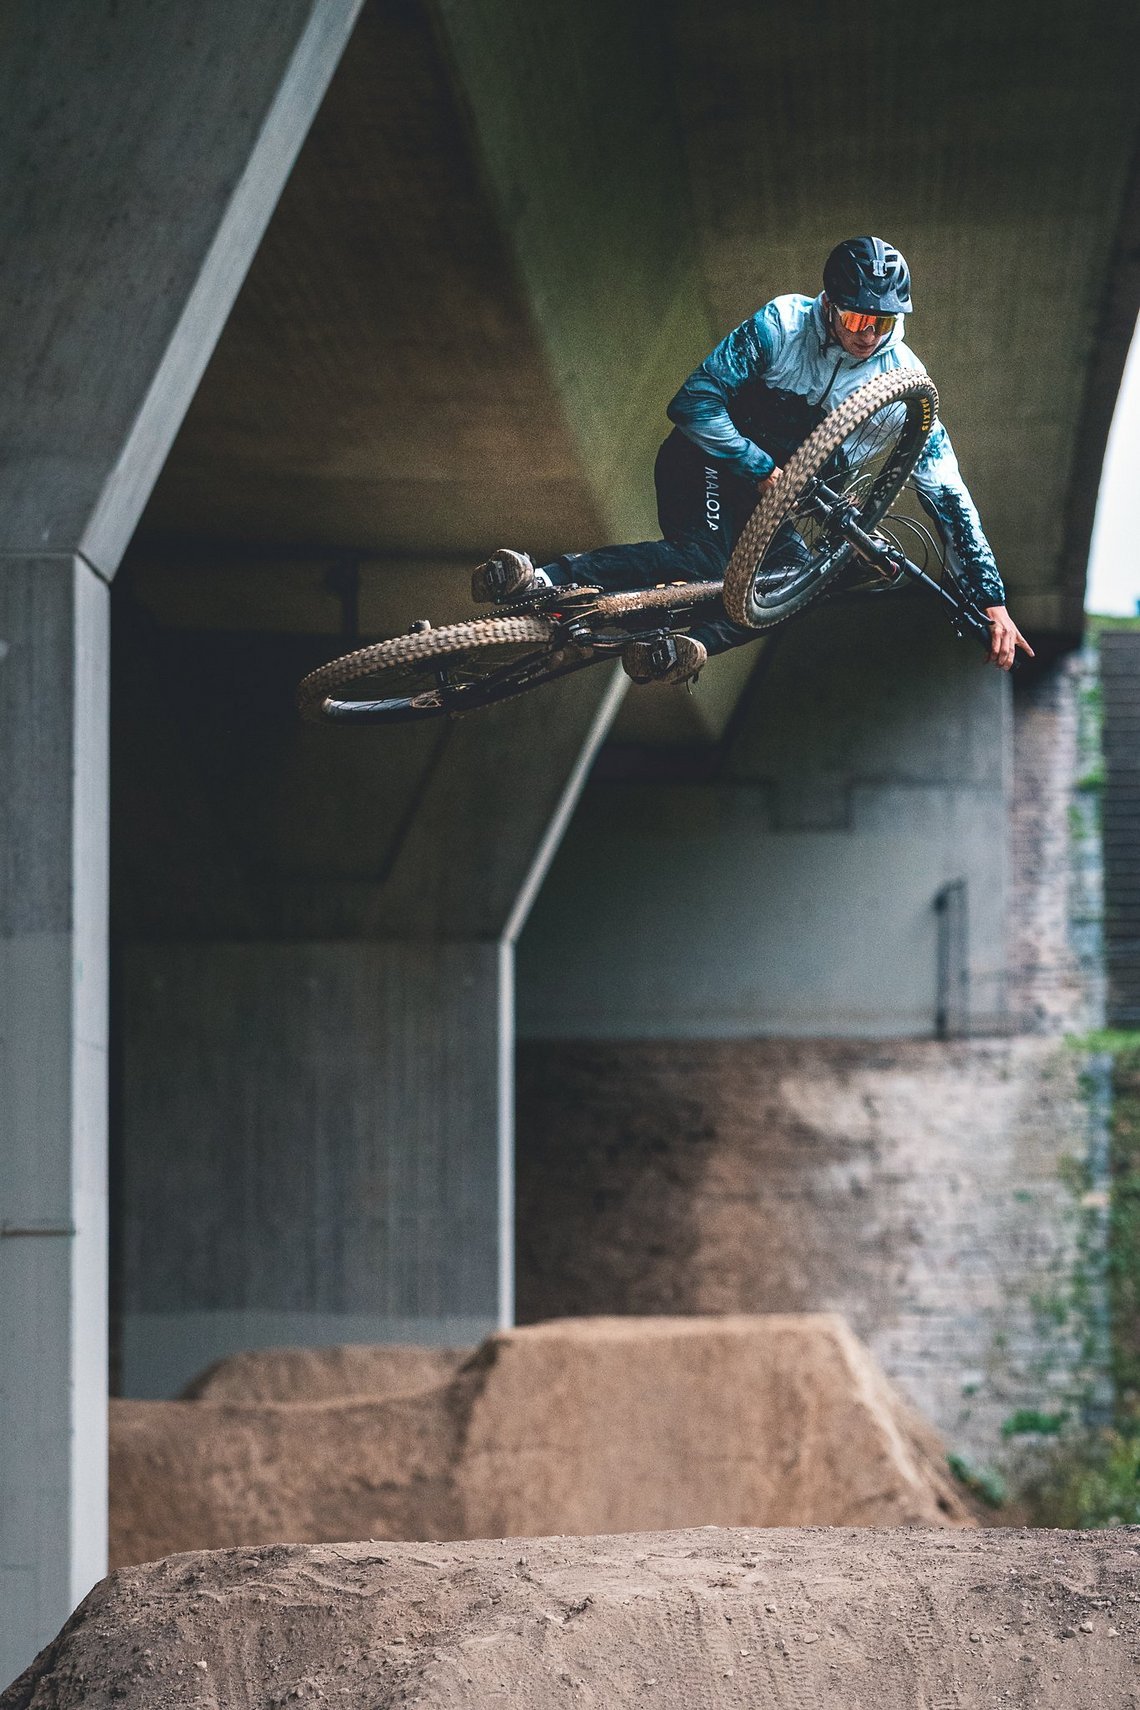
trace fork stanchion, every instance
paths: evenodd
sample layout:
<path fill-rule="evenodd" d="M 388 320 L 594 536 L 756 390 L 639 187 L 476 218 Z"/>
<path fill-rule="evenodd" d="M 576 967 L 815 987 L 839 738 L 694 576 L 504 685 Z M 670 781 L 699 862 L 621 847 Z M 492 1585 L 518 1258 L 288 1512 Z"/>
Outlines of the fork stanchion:
<path fill-rule="evenodd" d="M 948 608 L 952 627 L 961 638 L 969 629 L 988 644 L 992 626 L 975 604 L 936 581 L 895 546 L 882 537 L 869 534 L 858 524 L 856 508 L 820 481 L 813 495 L 813 505 L 829 522 L 839 537 L 847 541 L 863 559 L 891 579 L 903 575 L 924 586 Z"/>

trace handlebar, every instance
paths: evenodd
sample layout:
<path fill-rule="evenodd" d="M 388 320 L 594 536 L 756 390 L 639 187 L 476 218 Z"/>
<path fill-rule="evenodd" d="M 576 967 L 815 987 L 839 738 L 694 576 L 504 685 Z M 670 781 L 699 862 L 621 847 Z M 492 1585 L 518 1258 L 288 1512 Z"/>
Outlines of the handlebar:
<path fill-rule="evenodd" d="M 820 481 L 812 495 L 813 504 L 835 529 L 836 533 L 849 542 L 861 557 L 892 578 L 902 575 L 925 586 L 949 608 L 951 625 L 961 638 L 969 629 L 990 647 L 992 623 L 974 602 L 966 597 L 954 583 L 950 589 L 935 580 L 905 555 L 897 546 L 881 537 L 869 534 L 857 523 L 858 508 Z"/>

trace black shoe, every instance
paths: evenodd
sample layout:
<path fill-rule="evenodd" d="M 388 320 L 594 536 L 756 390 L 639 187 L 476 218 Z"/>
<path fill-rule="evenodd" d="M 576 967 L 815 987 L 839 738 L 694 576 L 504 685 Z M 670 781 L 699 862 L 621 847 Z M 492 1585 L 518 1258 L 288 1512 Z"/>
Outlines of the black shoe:
<path fill-rule="evenodd" d="M 476 603 L 508 601 L 527 594 L 548 583 L 536 570 L 528 554 L 504 548 L 498 550 L 473 573 L 471 586 L 472 598 Z"/>
<path fill-rule="evenodd" d="M 674 684 L 684 682 L 696 676 L 708 658 L 707 648 L 696 638 L 682 634 L 674 634 L 647 641 L 635 641 L 628 644 L 622 652 L 622 664 L 627 675 L 637 684 L 658 683 Z"/>

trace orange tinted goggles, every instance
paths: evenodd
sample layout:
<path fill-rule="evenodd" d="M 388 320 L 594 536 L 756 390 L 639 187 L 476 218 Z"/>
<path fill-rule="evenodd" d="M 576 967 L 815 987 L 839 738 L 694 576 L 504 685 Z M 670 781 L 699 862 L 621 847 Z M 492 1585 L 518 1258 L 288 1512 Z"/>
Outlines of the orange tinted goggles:
<path fill-rule="evenodd" d="M 896 314 L 875 314 L 837 308 L 834 311 L 839 323 L 849 332 L 858 333 L 872 329 L 877 337 L 883 337 L 893 332 L 900 316 Z"/>

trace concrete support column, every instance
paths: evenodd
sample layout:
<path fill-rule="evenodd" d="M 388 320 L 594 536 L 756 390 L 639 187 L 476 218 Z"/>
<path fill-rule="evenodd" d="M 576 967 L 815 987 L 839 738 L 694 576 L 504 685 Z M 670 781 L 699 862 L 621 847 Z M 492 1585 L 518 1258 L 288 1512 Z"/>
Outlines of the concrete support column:
<path fill-rule="evenodd" d="M 0 1682 L 24 1668 L 106 1568 L 106 1362 L 107 728 L 108 586 L 80 558 L 0 559 L 0 1058 L 0 1544 Z"/>
<path fill-rule="evenodd" d="M 107 590 L 353 23 L 359 0 L 206 0 L 190 9 L 124 0 L 20 0 L 5 9 L 0 101 L 12 167 L 0 184 L 5 290 L 0 317 L 0 442 L 0 985 L 0 1686 L 32 1657 L 104 1569 L 106 1550 L 106 1278 Z"/>

